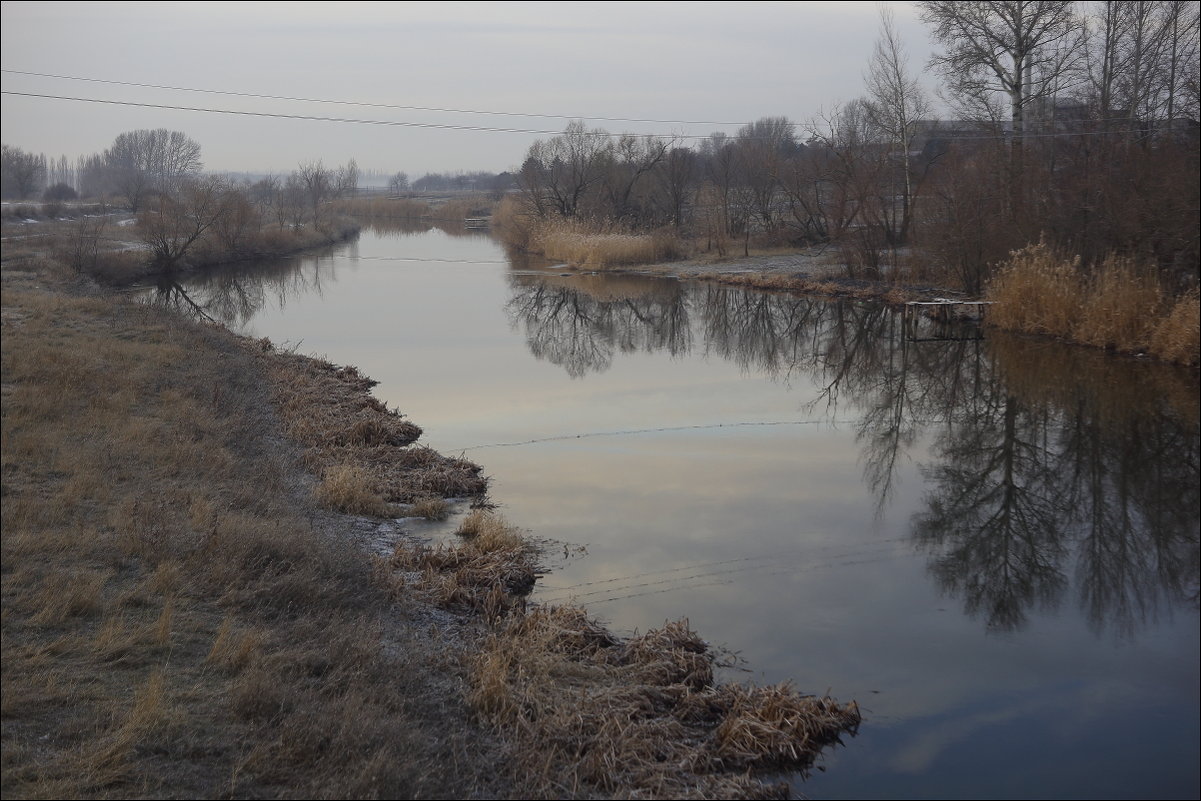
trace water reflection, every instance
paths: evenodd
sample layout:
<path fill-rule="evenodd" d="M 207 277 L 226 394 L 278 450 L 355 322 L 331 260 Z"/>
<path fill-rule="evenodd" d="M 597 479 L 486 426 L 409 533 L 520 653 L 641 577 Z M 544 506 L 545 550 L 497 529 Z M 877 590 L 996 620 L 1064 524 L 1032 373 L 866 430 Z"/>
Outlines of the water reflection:
<path fill-rule="evenodd" d="M 897 314 L 885 307 L 633 278 L 608 279 L 511 275 L 510 320 L 524 330 L 531 353 L 563 367 L 574 378 L 608 368 L 616 352 L 657 349 L 677 356 L 692 349 L 694 328 L 704 352 L 736 363 L 742 370 L 788 381 L 802 372 L 821 389 L 807 404 L 835 417 L 854 411 L 865 479 L 881 510 L 888 503 L 898 466 L 924 433 L 935 439 L 921 470 L 928 486 L 923 510 L 912 518 L 912 542 L 929 556 L 929 571 L 941 589 L 994 632 L 1021 629 L 1032 611 L 1058 609 L 1072 585 L 1090 626 L 1126 637 L 1167 608 L 1198 606 L 1198 419 L 1194 376 L 1187 372 L 1003 336 L 912 340 Z"/>
<path fill-rule="evenodd" d="M 151 291 L 142 298 L 145 302 L 164 306 L 191 316 L 196 316 L 233 327 L 243 326 L 269 305 L 283 309 L 290 299 L 313 295 L 321 296 L 326 282 L 333 279 L 334 260 L 319 256 L 303 259 L 277 259 L 234 265 L 188 274 L 167 273 L 157 276 Z"/>
<path fill-rule="evenodd" d="M 680 358 L 690 353 L 732 362 L 744 373 L 816 390 L 797 401 L 810 416 L 853 420 L 863 476 L 881 515 L 892 499 L 901 465 L 916 458 L 927 487 L 910 525 L 911 542 L 925 555 L 932 580 L 990 631 L 1019 630 L 1037 610 L 1054 610 L 1073 599 L 1095 631 L 1127 636 L 1173 607 L 1198 609 L 1199 412 L 1194 373 L 1010 337 L 914 338 L 896 313 L 880 305 L 837 302 L 635 276 L 563 275 L 531 267 L 507 273 L 506 315 L 535 357 L 559 366 L 575 380 L 607 370 L 622 353 L 657 352 Z M 267 305 L 284 307 L 292 297 L 322 295 L 339 261 L 320 256 L 260 263 L 181 278 L 164 276 L 151 292 L 152 300 L 234 326 L 243 325 Z M 343 255 L 355 263 L 357 243 Z M 399 225 L 389 236 L 409 236 Z"/>
<path fill-rule="evenodd" d="M 676 282 L 628 277 L 605 279 L 598 276 L 568 277 L 518 273 L 511 276 L 512 296 L 505 306 L 511 323 L 524 329 L 527 345 L 534 356 L 562 367 L 575 379 L 608 369 L 616 352 L 666 351 L 673 355 L 687 353 L 691 347 L 691 327 L 687 295 Z"/>

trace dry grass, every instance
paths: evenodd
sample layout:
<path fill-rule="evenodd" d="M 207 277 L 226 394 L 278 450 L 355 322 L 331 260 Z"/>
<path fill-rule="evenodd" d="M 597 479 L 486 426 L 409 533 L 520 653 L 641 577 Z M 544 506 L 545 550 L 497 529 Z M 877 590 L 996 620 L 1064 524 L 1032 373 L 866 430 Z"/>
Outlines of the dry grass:
<path fill-rule="evenodd" d="M 445 520 L 450 514 L 450 505 L 445 499 L 438 497 L 430 497 L 428 498 L 419 498 L 413 502 L 409 511 L 411 515 L 420 517 L 430 520 L 438 521 Z"/>
<path fill-rule="evenodd" d="M 3 327 L 3 790 L 6 797 L 300 796 L 304 797 L 759 796 L 782 793 L 743 774 L 763 766 L 803 767 L 818 747 L 858 722 L 857 711 L 778 689 L 713 687 L 713 659 L 683 623 L 622 643 L 576 610 L 526 610 L 525 598 L 537 576 L 537 549 L 504 519 L 481 509 L 468 517 L 459 544 L 434 548 L 401 547 L 373 567 L 344 533 L 360 522 L 319 509 L 314 495 L 339 488 L 387 503 L 483 493 L 479 467 L 411 444 L 420 430 L 369 396 L 371 382 L 355 370 L 297 356 L 113 297 L 72 294 L 52 275 L 5 275 Z M 465 650 L 480 620 L 494 626 L 487 644 Z M 429 601 L 469 616 L 429 611 Z"/>
<path fill-rule="evenodd" d="M 424 627 L 399 625 L 427 608 L 411 596 L 389 596 L 371 583 L 370 562 L 342 537 L 346 519 L 320 511 L 310 500 L 313 482 L 297 468 L 300 454 L 281 434 L 263 376 L 279 355 L 255 350 L 227 333 L 65 282 L 70 270 L 40 262 L 38 275 L 10 272 L 3 266 L 3 483 L 2 570 L 3 792 L 5 797 L 430 796 L 495 796 L 508 792 L 494 777 L 491 735 L 473 726 L 461 691 L 460 642 L 431 643 Z M 378 442 L 413 433 L 383 411 L 384 425 L 357 431 L 349 423 L 330 435 L 337 441 Z M 320 366 L 314 370 L 339 385 L 363 383 Z"/>
<path fill-rule="evenodd" d="M 539 223 L 537 215 L 520 196 L 510 194 L 503 197 L 494 210 L 491 219 L 491 228 L 505 243 L 522 251 L 528 251 Z"/>
<path fill-rule="evenodd" d="M 460 544 L 415 549 L 402 545 L 377 565 L 378 578 L 399 594 L 416 593 L 448 609 L 470 610 L 483 615 L 495 627 L 472 662 L 470 702 L 487 721 L 510 734 L 508 772 L 528 797 L 661 797 L 732 798 L 787 797 L 787 786 L 760 782 L 754 771 L 808 769 L 820 750 L 858 727 L 858 707 L 800 694 L 788 686 L 762 687 L 714 684 L 715 657 L 684 620 L 624 641 L 615 637 L 578 607 L 527 607 L 524 600 L 536 577 L 535 549 L 522 533 L 491 511 L 477 508 L 463 521 Z"/>
<path fill-rule="evenodd" d="M 390 558 L 377 565 L 377 577 L 397 595 L 416 593 L 443 608 L 481 613 L 487 620 L 496 620 L 515 608 L 524 606 L 524 596 L 532 589 L 537 575 L 536 548 L 514 527 L 493 512 L 478 509 L 471 512 L 458 532 L 464 539 L 460 544 L 416 548 L 406 543 L 398 544 Z"/>
<path fill-rule="evenodd" d="M 1201 363 L 1201 351 L 1199 345 L 1201 338 L 1201 301 L 1196 289 L 1189 294 L 1175 299 L 1167 313 L 1161 316 L 1151 336 L 1151 354 L 1164 361 L 1195 366 Z"/>
<path fill-rule="evenodd" d="M 427 219 L 432 216 L 433 210 L 427 202 L 413 198 L 377 197 L 357 197 L 340 199 L 332 204 L 332 209 L 337 213 L 368 221 L 404 219 Z"/>
<path fill-rule="evenodd" d="M 547 220 L 540 223 L 530 240 L 529 248 L 551 259 L 564 261 L 574 266 L 596 269 L 663 262 L 683 257 L 683 246 L 672 232 L 628 233 L 566 220 Z"/>
<path fill-rule="evenodd" d="M 372 475 L 364 468 L 353 465 L 335 465 L 326 470 L 315 492 L 317 498 L 323 503 L 333 508 L 346 513 L 382 517 L 388 516 L 394 512 L 393 508 L 383 500 L 375 489 Z"/>
<path fill-rule="evenodd" d="M 464 197 L 453 197 L 438 205 L 432 207 L 431 216 L 436 219 L 448 222 L 461 223 L 467 219 L 489 217 L 498 203 L 485 195 L 472 195 Z"/>
<path fill-rule="evenodd" d="M 1129 353 L 1148 353 L 1166 361 L 1197 366 L 1200 338 L 1197 320 L 1198 305 L 1195 293 L 1173 300 L 1165 298 L 1153 269 L 1112 253 L 1096 268 L 1087 271 L 1077 258 L 1065 256 L 1042 242 L 1015 252 L 999 270 L 988 288 L 987 297 L 994 302 L 987 315 L 989 324 L 1009 330 L 1057 337 L 1068 341 Z"/>
<path fill-rule="evenodd" d="M 787 797 L 786 786 L 761 783 L 753 772 L 771 769 L 805 770 L 820 750 L 856 728 L 860 719 L 857 707 L 797 693 L 790 686 L 758 687 L 713 684 L 714 657 L 684 620 L 624 641 L 616 639 L 581 610 L 569 607 L 547 607 L 509 618 L 488 641 L 473 666 L 471 700 L 480 713 L 499 726 L 517 733 L 511 770 L 526 777 L 528 793 L 549 798 L 586 793 L 630 797 L 715 798 Z"/>
<path fill-rule="evenodd" d="M 429 448 L 411 445 L 421 435 L 421 429 L 373 397 L 369 391 L 376 382 L 360 374 L 356 368 L 275 351 L 269 342 L 259 342 L 254 350 L 267 362 L 266 367 L 273 379 L 273 393 L 289 435 L 306 447 L 305 462 L 311 470 L 324 476 L 323 500 L 346 512 L 393 517 L 398 511 L 390 504 L 428 502 L 432 499 L 478 497 L 487 492 L 487 481 L 478 465 L 462 459 L 446 457 Z M 339 505 L 341 499 L 351 505 Z"/>

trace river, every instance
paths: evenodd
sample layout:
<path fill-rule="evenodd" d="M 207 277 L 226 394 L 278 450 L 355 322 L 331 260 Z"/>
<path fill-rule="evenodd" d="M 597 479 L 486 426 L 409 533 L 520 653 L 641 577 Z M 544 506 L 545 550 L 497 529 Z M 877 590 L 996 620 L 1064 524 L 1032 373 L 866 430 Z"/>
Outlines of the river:
<path fill-rule="evenodd" d="M 824 754 L 818 769 L 793 787 L 812 798 L 1197 798 L 1201 726 L 1199 635 L 1199 397 L 1195 372 L 1018 338 L 903 326 L 898 315 L 878 305 L 831 302 L 649 277 L 563 274 L 558 268 L 512 262 L 487 235 L 455 235 L 433 230 L 371 232 L 328 253 L 196 276 L 157 292 L 168 303 L 187 298 L 237 330 L 357 367 L 380 382 L 375 394 L 425 428 L 426 445 L 480 462 L 492 479 L 491 495 L 509 521 L 553 542 L 535 600 L 578 601 L 620 633 L 647 629 L 684 616 L 708 641 L 739 657 L 726 679 L 778 682 L 860 703 L 865 718 L 858 735 Z"/>

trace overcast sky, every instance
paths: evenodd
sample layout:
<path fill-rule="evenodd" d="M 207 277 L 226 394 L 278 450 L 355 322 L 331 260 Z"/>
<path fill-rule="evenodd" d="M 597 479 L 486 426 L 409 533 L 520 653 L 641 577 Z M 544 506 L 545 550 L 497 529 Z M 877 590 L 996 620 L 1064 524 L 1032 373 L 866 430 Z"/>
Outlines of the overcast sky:
<path fill-rule="evenodd" d="M 324 122 L 113 105 L 4 95 L 1 110 L 4 143 L 53 156 L 99 152 L 124 130 L 159 127 L 184 131 L 202 145 L 206 169 L 287 172 L 302 161 L 320 158 L 333 165 L 354 157 L 362 169 L 405 170 L 415 177 L 428 171 L 506 169 L 520 164 L 531 141 L 562 130 L 570 117 L 586 118 L 590 128 L 670 135 L 704 135 L 766 116 L 784 116 L 801 123 L 831 105 L 863 94 L 863 73 L 879 31 L 879 4 L 870 2 L 740 3 L 45 3 L 3 2 L 2 69 L 193 89 L 338 101 L 342 104 L 265 99 L 3 73 L 3 90 L 109 101 L 471 128 L 523 129 L 519 132 Z M 890 3 L 915 71 L 921 70 L 932 51 L 912 3 Z M 344 103 L 468 110 L 486 114 L 348 105 Z"/>

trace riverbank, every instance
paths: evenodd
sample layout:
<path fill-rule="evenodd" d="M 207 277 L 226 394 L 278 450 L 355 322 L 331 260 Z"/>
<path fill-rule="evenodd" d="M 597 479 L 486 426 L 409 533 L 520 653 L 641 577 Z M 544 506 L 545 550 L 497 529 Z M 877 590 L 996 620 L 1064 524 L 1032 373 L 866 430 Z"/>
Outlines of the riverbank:
<path fill-rule="evenodd" d="M 50 255 L 76 273 L 108 286 L 120 287 L 163 274 L 184 273 L 226 264 L 285 257 L 334 245 L 358 236 L 362 225 L 347 218 L 333 218 L 318 225 L 245 225 L 235 230 L 222 229 L 199 238 L 184 249 L 176 240 L 186 236 L 180 232 L 139 232 L 138 220 L 131 214 L 92 204 L 78 207 L 70 216 L 29 209 L 22 215 L 5 214 L 3 225 L 5 259 L 19 261 Z M 162 260 L 162 249 L 179 253 L 169 261 Z"/>
<path fill-rule="evenodd" d="M 27 258 L 14 265 L 5 253 L 3 318 L 4 474 L 3 534 L 4 790 L 6 795 L 479 797 L 664 796 L 751 797 L 784 793 L 746 774 L 759 767 L 805 768 L 819 748 L 858 723 L 857 710 L 783 688 L 747 689 L 713 685 L 714 659 L 696 635 L 679 623 L 626 642 L 613 637 L 577 610 L 525 609 L 523 594 L 537 570 L 536 550 L 487 510 L 480 467 L 415 445 L 421 430 L 369 396 L 370 381 L 352 369 L 305 358 L 103 292 L 47 258 Z M 475 496 L 481 508 L 456 544 L 432 548 L 404 533 L 405 505 L 443 497 Z"/>

